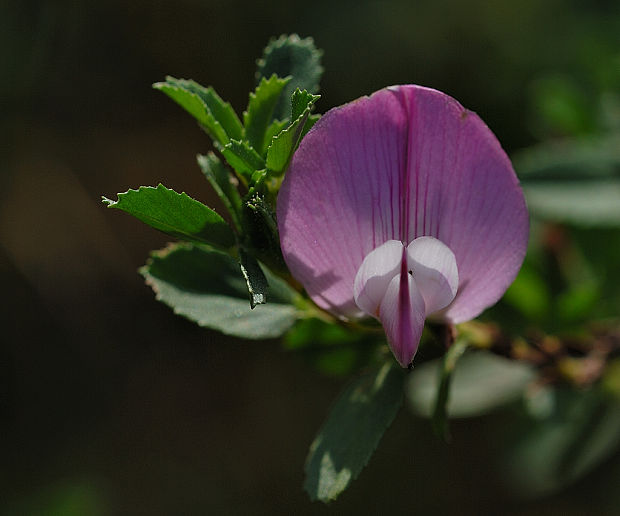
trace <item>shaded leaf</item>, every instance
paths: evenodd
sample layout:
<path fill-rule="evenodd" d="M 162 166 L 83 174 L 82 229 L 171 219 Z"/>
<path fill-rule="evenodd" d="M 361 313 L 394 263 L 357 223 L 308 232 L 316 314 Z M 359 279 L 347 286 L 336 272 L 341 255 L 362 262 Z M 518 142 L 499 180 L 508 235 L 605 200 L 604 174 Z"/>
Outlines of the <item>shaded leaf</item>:
<path fill-rule="evenodd" d="M 206 155 L 197 155 L 197 161 L 203 173 L 229 212 L 237 231 L 241 231 L 240 215 L 242 206 L 242 201 L 236 185 L 237 181 L 214 153 L 210 152 Z"/>
<path fill-rule="evenodd" d="M 309 317 L 301 320 L 287 333 L 283 341 L 285 348 L 303 355 L 304 361 L 312 364 L 323 373 L 332 376 L 338 376 L 349 375 L 376 362 L 377 348 L 385 345 L 383 340 L 377 334 L 369 333 L 361 333 L 341 325 L 329 322 L 313 317 Z"/>
<path fill-rule="evenodd" d="M 383 434 L 395 417 L 402 402 L 402 389 L 405 376 L 403 371 L 395 361 L 390 361 L 379 368 L 356 379 L 347 386 L 332 408 L 326 421 L 311 446 L 305 467 L 306 477 L 304 486 L 311 499 L 326 502 L 336 499 L 359 474 L 376 448 Z"/>
<path fill-rule="evenodd" d="M 558 490 L 575 481 L 590 471 L 614 451 L 620 442 L 620 402 L 615 398 L 605 396 L 597 386 L 586 391 L 566 388 L 546 389 L 547 409 L 544 414 L 524 415 L 512 424 L 514 438 L 505 457 L 505 469 L 509 485 L 523 496 L 539 496 Z"/>
<path fill-rule="evenodd" d="M 250 305 L 252 310 L 256 305 L 267 303 L 268 282 L 260 266 L 255 258 L 243 249 L 239 250 L 241 271 L 245 279 L 250 297 Z"/>
<path fill-rule="evenodd" d="M 128 213 L 156 229 L 177 238 L 194 242 L 206 243 L 224 248 L 228 248 L 235 244 L 235 236 L 231 229 L 221 216 L 211 209 L 184 193 L 178 193 L 160 184 L 156 187 L 142 187 L 136 190 L 131 189 L 124 193 L 119 193 L 117 202 L 104 197 L 103 201 L 111 208 L 119 209 Z"/>
<path fill-rule="evenodd" d="M 460 359 L 452 377 L 449 397 L 446 407 L 447 417 L 458 418 L 473 417 L 484 414 L 520 398 L 526 387 L 534 378 L 535 374 L 531 367 L 523 363 L 508 359 L 483 351 L 470 351 Z M 437 379 L 442 367 L 442 360 L 434 360 L 415 366 L 408 381 L 407 392 L 409 403 L 415 413 L 429 418 L 435 409 L 437 396 Z"/>
<path fill-rule="evenodd" d="M 269 143 L 267 136 L 267 131 L 272 121 L 275 108 L 284 88 L 290 80 L 289 78 L 285 79 L 272 75 L 269 79 L 265 78 L 261 79 L 255 91 L 250 96 L 247 109 L 244 114 L 245 136 L 251 145 L 257 151 L 259 155 L 263 156 Z"/>
<path fill-rule="evenodd" d="M 283 119 L 289 117 L 289 108 L 288 101 L 295 89 L 306 90 L 311 93 L 318 93 L 319 83 L 323 70 L 321 63 L 322 51 L 317 49 L 312 38 L 301 39 L 297 34 L 291 35 L 282 35 L 277 39 L 271 40 L 265 49 L 263 55 L 257 62 L 257 81 L 275 74 L 281 77 L 291 76 L 291 81 L 286 87 L 278 103 L 274 113 L 276 118 Z"/>
<path fill-rule="evenodd" d="M 283 281 L 269 273 L 265 274 L 270 287 L 270 303 L 251 309 L 248 302 L 248 287 L 237 262 L 227 254 L 188 245 L 176 245 L 152 254 L 147 264 L 140 271 L 155 292 L 158 299 L 173 308 L 174 312 L 191 320 L 202 326 L 212 328 L 227 334 L 250 339 L 262 339 L 282 336 L 294 323 L 298 315 L 297 310 L 292 304 L 298 295 Z"/>
<path fill-rule="evenodd" d="M 275 214 L 263 196 L 256 194 L 245 200 L 243 211 L 246 244 L 259 259 L 275 270 L 284 266 L 284 262 L 281 252 L 278 228 L 276 221 Z M 258 179 L 254 177 L 255 182 Z"/>

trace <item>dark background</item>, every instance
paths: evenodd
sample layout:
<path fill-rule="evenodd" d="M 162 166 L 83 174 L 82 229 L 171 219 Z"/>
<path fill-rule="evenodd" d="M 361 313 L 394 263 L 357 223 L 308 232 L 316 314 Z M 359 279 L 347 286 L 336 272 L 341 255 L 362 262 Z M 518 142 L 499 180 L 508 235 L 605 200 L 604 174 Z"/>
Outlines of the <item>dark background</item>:
<path fill-rule="evenodd" d="M 430 1 L 338 1 L 293 2 L 127 1 L 88 2 L 30 1 L 0 3 L 0 265 L 2 334 L 0 349 L 0 512 L 13 515 L 204 514 L 481 514 L 614 514 L 619 504 L 620 459 L 617 455 L 575 486 L 541 500 L 518 501 L 498 479 L 492 460 L 502 446 L 494 431 L 502 425 L 502 415 L 454 423 L 452 444 L 443 444 L 432 433 L 429 423 L 402 410 L 361 477 L 333 505 L 311 504 L 302 489 L 304 460 L 309 445 L 345 379 L 324 376 L 277 342 L 251 342 L 227 338 L 192 325 L 157 302 L 136 272 L 151 250 L 164 246 L 168 238 L 119 212 L 106 211 L 99 198 L 142 185 L 163 184 L 219 207 L 195 163 L 195 155 L 210 150 L 209 140 L 183 111 L 149 85 L 168 74 L 212 85 L 240 114 L 254 85 L 255 60 L 270 37 L 293 32 L 312 37 L 325 52 L 320 112 L 390 84 L 417 83 L 443 90 L 480 114 L 510 153 L 554 134 L 540 119 L 539 84 L 551 76 L 572 85 L 585 104 L 604 80 L 608 62 L 619 66 L 620 9 L 614 0 Z"/>

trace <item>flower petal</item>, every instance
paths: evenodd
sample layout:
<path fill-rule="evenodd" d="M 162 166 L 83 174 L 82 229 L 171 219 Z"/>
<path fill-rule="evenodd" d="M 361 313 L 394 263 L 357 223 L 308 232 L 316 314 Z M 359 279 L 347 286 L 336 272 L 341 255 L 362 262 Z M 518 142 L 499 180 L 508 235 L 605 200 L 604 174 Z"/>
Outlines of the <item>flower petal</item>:
<path fill-rule="evenodd" d="M 523 194 L 507 157 L 497 140 L 480 118 L 443 93 L 431 89 L 408 85 L 386 89 L 327 112 L 302 141 L 293 158 L 279 194 L 277 212 L 283 255 L 291 272 L 318 305 L 342 317 L 356 317 L 362 314 L 355 302 L 353 290 L 356 275 L 365 257 L 387 240 L 399 240 L 406 244 L 421 236 L 432 236 L 447 245 L 455 255 L 459 280 L 458 294 L 442 314 L 447 321 L 460 322 L 470 319 L 498 300 L 516 275 L 525 255 L 529 226 Z"/>
<path fill-rule="evenodd" d="M 400 214 L 403 164 L 406 152 L 407 130 L 406 115 L 398 98 L 389 90 L 383 90 L 370 97 L 365 97 L 344 106 L 333 109 L 324 115 L 304 138 L 294 155 L 278 196 L 277 216 L 283 255 L 292 275 L 303 284 L 311 298 L 321 307 L 343 317 L 354 317 L 362 315 L 354 300 L 353 284 L 360 265 L 368 253 L 388 240 L 400 240 Z"/>
<path fill-rule="evenodd" d="M 369 253 L 364 259 L 356 275 L 353 290 L 354 298 L 357 306 L 367 314 L 377 317 L 380 305 L 392 279 L 400 273 L 403 258 L 404 248 L 402 242 L 395 240 L 389 240 Z"/>
<path fill-rule="evenodd" d="M 424 300 L 426 309 L 424 313 L 428 316 L 448 306 L 456 296 L 459 282 L 456 261 L 454 254 L 447 246 L 440 241 L 432 237 L 425 236 L 416 238 L 407 246 L 407 266 Z"/>
<path fill-rule="evenodd" d="M 408 232 L 405 241 L 409 242 L 422 235 L 433 236 L 448 246 L 456 257 L 459 279 L 459 290 L 455 299 L 444 313 L 444 319 L 457 323 L 471 319 L 498 300 L 515 278 L 525 255 L 529 230 L 528 215 L 523 194 L 509 160 L 494 135 L 476 114 L 463 108 L 458 102 L 439 92 L 412 86 L 403 86 L 392 89 L 400 98 L 409 122 L 407 168 L 410 180 L 407 195 L 410 201 Z"/>
<path fill-rule="evenodd" d="M 390 348 L 398 361 L 403 367 L 407 367 L 412 361 L 418 347 L 424 324 L 425 310 L 424 301 L 412 278 L 403 266 L 403 272 L 394 277 L 389 284 L 383 300 L 380 305 L 379 316 L 385 331 Z"/>

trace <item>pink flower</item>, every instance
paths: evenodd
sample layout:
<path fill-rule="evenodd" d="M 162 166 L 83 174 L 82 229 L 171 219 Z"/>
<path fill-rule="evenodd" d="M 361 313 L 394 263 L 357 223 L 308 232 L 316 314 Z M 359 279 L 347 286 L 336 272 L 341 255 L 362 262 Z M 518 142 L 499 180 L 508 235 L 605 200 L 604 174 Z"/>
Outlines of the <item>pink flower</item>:
<path fill-rule="evenodd" d="M 318 306 L 345 320 L 371 316 L 382 322 L 391 350 L 404 368 L 413 361 L 426 318 L 453 323 L 468 321 L 499 300 L 517 274 L 525 255 L 529 230 L 528 216 L 523 194 L 509 160 L 494 135 L 476 114 L 464 109 L 457 101 L 439 91 L 412 85 L 387 88 L 327 112 L 301 142 L 283 182 L 278 199 L 277 216 L 283 255 L 291 272 Z"/>

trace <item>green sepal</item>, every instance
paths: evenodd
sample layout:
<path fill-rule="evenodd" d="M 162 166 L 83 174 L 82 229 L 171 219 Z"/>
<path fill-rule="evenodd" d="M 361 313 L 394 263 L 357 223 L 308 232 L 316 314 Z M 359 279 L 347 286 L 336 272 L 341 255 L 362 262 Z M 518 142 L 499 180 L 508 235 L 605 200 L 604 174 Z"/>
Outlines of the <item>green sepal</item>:
<path fill-rule="evenodd" d="M 177 238 L 193 242 L 204 243 L 226 249 L 234 245 L 236 241 L 233 231 L 223 218 L 213 210 L 184 193 L 178 193 L 160 184 L 156 187 L 149 187 L 141 186 L 138 190 L 131 189 L 123 193 L 119 193 L 117 202 L 103 196 L 103 202 L 107 204 L 109 208 L 119 209 L 128 213 L 154 228 Z"/>
<path fill-rule="evenodd" d="M 254 172 L 265 168 L 265 163 L 261 156 L 245 141 L 231 140 L 228 144 L 221 149 L 222 154 L 228 163 L 237 173 L 242 180 L 247 184 L 251 184 L 251 179 Z"/>
<path fill-rule="evenodd" d="M 279 337 L 287 332 L 295 322 L 300 314 L 294 305 L 299 295 L 282 280 L 265 270 L 265 277 L 270 286 L 270 302 L 252 310 L 248 301 L 248 288 L 237 261 L 228 254 L 188 244 L 176 244 L 160 251 L 153 252 L 148 262 L 140 271 L 147 283 L 154 291 L 158 300 L 171 307 L 175 312 L 202 326 L 214 329 L 226 334 L 249 339 L 262 339 Z"/>
<path fill-rule="evenodd" d="M 296 34 L 291 35 L 283 35 L 276 39 L 272 39 L 264 50 L 263 55 L 257 62 L 257 81 L 275 74 L 281 77 L 291 76 L 291 81 L 286 87 L 276 107 L 274 114 L 276 118 L 283 119 L 289 116 L 289 107 L 288 100 L 295 89 L 306 90 L 311 93 L 318 93 L 319 83 L 323 70 L 321 63 L 322 51 L 316 48 L 313 39 L 309 37 L 302 39 Z"/>
<path fill-rule="evenodd" d="M 235 226 L 237 232 L 241 232 L 241 220 L 242 200 L 235 183 L 237 181 L 231 173 L 213 152 L 210 152 L 206 155 L 197 155 L 197 161 L 203 173 L 227 209 Z"/>
<path fill-rule="evenodd" d="M 229 103 L 223 101 L 211 86 L 206 88 L 192 80 L 178 79 L 168 76 L 165 82 L 154 83 L 153 87 L 165 93 L 198 120 L 201 125 L 213 139 L 222 145 L 226 145 L 231 139 L 239 140 L 243 138 L 243 127 L 239 119 Z"/>
<path fill-rule="evenodd" d="M 261 156 L 264 155 L 267 146 L 270 140 L 267 139 L 267 133 L 272 121 L 275 108 L 284 88 L 290 81 L 290 77 L 282 79 L 274 74 L 268 79 L 262 78 L 254 92 L 250 94 L 248 106 L 244 116 L 245 136 L 251 145 Z"/>
<path fill-rule="evenodd" d="M 303 486 L 312 500 L 320 500 L 324 502 L 335 500 L 361 472 L 375 450 L 382 436 L 393 420 L 401 406 L 405 372 L 392 360 L 354 380 L 346 387 L 333 406 L 326 420 L 311 446 L 305 467 L 306 478 Z"/>

